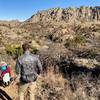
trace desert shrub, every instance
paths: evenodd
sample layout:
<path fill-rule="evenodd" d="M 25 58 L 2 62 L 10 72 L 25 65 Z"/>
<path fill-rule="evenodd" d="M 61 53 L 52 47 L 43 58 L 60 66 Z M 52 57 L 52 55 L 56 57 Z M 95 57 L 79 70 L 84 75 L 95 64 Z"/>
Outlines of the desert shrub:
<path fill-rule="evenodd" d="M 100 25 L 98 24 L 94 25 L 96 24 L 92 24 L 89 28 L 93 31 L 91 32 L 100 32 Z"/>
<path fill-rule="evenodd" d="M 82 52 L 78 52 L 77 54 L 79 58 L 80 57 L 85 58 L 94 59 L 99 56 L 95 50 L 93 50 L 89 49 L 91 50 L 86 50 Z"/>
<path fill-rule="evenodd" d="M 86 58 L 88 58 L 92 59 L 96 58 L 97 54 L 94 50 L 91 50 L 87 51 L 86 55 L 87 53 Z"/>
<path fill-rule="evenodd" d="M 23 54 L 23 50 L 21 46 L 13 45 L 7 45 L 5 49 L 6 53 L 14 58 L 16 58 L 21 55 Z M 39 50 L 35 47 L 31 46 L 30 50 L 32 54 L 33 52 L 35 55 L 38 51 Z"/>
<path fill-rule="evenodd" d="M 61 43 L 62 41 L 62 40 L 59 33 L 55 33 L 53 34 L 51 33 L 48 35 L 44 37 L 51 41 L 55 43 Z"/>
<path fill-rule="evenodd" d="M 20 32 L 15 33 L 18 35 L 19 35 L 23 34 Z"/>
<path fill-rule="evenodd" d="M 52 41 L 53 39 L 53 34 L 50 34 L 46 37 Z"/>
<path fill-rule="evenodd" d="M 31 53 L 36 54 L 37 54 L 38 50 L 37 48 L 32 46 L 30 50 Z"/>
<path fill-rule="evenodd" d="M 75 32 L 79 32 L 81 29 L 81 25 L 75 25 L 73 28 L 73 29 Z"/>
<path fill-rule="evenodd" d="M 77 35 L 73 38 L 75 39 L 67 39 L 64 45 L 66 46 L 64 47 L 67 47 L 74 46 L 74 47 L 79 45 L 83 45 L 81 44 L 85 43 L 86 40 L 84 36 L 80 35 Z"/>
<path fill-rule="evenodd" d="M 62 41 L 59 36 L 57 36 L 53 34 L 48 34 L 50 35 L 46 36 L 45 37 L 53 42 L 58 43 L 56 42 L 61 42 Z"/>
<path fill-rule="evenodd" d="M 66 44 L 64 44 L 66 48 L 72 46 L 73 44 L 72 40 L 68 39 L 67 38 L 65 43 Z"/>
<path fill-rule="evenodd" d="M 64 89 L 65 79 L 59 74 L 55 74 L 52 65 L 50 68 L 49 66 L 48 72 L 44 74 L 43 75 L 37 82 L 37 87 L 38 85 L 36 95 L 36 100 L 40 100 L 38 99 L 43 100 L 66 100 L 63 98 L 65 98 L 64 94 L 65 95 L 64 91 L 63 87 Z"/>
<path fill-rule="evenodd" d="M 85 37 L 81 35 L 76 35 L 76 36 L 73 41 L 74 42 L 76 43 L 74 44 L 81 44 L 85 42 Z"/>
<path fill-rule="evenodd" d="M 12 45 L 7 45 L 5 49 L 7 54 L 15 58 L 16 58 L 22 54 L 23 52 L 22 48 L 20 46 Z"/>
<path fill-rule="evenodd" d="M 32 39 L 35 39 L 35 34 L 34 33 L 30 33 L 30 34 L 32 37 Z"/>
<path fill-rule="evenodd" d="M 61 76 L 63 75 L 59 74 L 61 73 L 55 74 L 53 68 L 52 70 L 53 66 L 49 67 L 48 72 L 43 74 L 42 77 L 40 77 L 37 81 L 37 86 L 35 94 L 36 94 L 35 99 L 38 100 L 99 100 L 100 98 L 99 94 L 100 88 L 99 89 L 100 83 L 100 81 L 96 78 L 92 78 L 89 73 L 88 75 L 82 74 L 78 76 L 74 76 L 74 74 L 71 79 L 67 78 L 66 79 Z"/>

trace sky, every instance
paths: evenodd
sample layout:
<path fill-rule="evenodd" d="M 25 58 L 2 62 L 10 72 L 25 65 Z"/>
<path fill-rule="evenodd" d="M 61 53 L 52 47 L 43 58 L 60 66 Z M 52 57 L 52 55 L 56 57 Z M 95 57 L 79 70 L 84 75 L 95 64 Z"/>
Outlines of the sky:
<path fill-rule="evenodd" d="M 17 19 L 21 21 L 27 20 L 29 18 L 34 14 L 39 11 L 44 10 L 51 8 L 59 7 L 64 8 L 71 7 L 69 6 L 73 7 L 88 6 L 100 6 L 100 0 L 0 0 L 0 20 L 15 20 Z"/>

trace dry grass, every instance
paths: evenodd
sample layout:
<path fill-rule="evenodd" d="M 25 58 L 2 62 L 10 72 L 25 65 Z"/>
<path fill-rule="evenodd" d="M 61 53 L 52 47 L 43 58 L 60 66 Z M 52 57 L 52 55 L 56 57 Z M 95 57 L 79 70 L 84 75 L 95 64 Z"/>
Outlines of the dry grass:
<path fill-rule="evenodd" d="M 37 85 L 36 100 L 99 100 L 100 98 L 100 82 L 97 78 L 93 78 L 89 75 L 87 75 L 87 76 L 83 74 L 84 75 L 80 75 L 76 77 L 73 75 L 74 76 L 70 79 L 64 79 L 61 74 L 55 74 L 53 68 L 49 69 L 48 69 L 47 73 L 43 74 L 41 78 L 39 80 L 38 78 Z"/>
<path fill-rule="evenodd" d="M 100 100 L 100 87 L 99 89 L 100 85 L 100 77 L 95 77 L 93 78 L 89 73 L 88 75 L 82 74 L 77 76 L 73 74 L 72 77 L 73 78 L 66 77 L 68 78 L 63 78 L 63 76 L 59 73 L 55 73 L 54 69 L 53 68 L 55 67 L 50 66 L 52 67 L 48 67 L 48 69 L 46 73 L 44 73 L 38 78 L 37 83 L 36 90 L 34 90 L 35 98 L 35 100 Z M 17 93 L 17 86 L 13 86 L 9 85 L 11 86 L 6 88 L 5 89 L 1 88 L 2 89 L 9 95 L 14 99 L 12 100 L 18 100 L 14 98 L 17 98 L 18 94 Z M 28 97 L 28 95 L 25 96 Z M 29 100 L 28 98 L 27 100 Z"/>

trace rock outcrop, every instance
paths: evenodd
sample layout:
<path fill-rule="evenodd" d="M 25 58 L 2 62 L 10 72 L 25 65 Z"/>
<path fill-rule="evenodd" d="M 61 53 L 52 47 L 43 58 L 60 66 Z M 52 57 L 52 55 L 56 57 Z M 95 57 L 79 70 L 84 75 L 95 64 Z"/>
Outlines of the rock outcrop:
<path fill-rule="evenodd" d="M 72 8 L 72 7 L 64 9 L 60 8 L 55 8 L 44 11 L 41 11 L 34 15 L 29 19 L 25 22 L 36 23 L 41 21 L 43 22 L 45 22 L 58 21 L 56 22 L 63 21 L 67 22 L 72 21 L 100 21 L 100 6 L 92 7 L 83 7 L 83 6 L 79 8 Z"/>

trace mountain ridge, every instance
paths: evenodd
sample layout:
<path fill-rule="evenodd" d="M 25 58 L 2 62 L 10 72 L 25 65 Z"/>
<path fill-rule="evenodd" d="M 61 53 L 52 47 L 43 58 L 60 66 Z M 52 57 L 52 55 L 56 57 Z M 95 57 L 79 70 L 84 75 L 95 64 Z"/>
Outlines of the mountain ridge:
<path fill-rule="evenodd" d="M 63 21 L 67 22 L 74 21 L 100 21 L 100 6 L 90 7 L 85 7 L 83 6 L 79 8 L 68 7 L 70 8 L 52 8 L 47 10 L 41 11 L 38 12 L 25 21 L 26 22 L 34 23 L 41 22 L 46 21 L 44 22 L 57 21 L 55 22 Z"/>
<path fill-rule="evenodd" d="M 71 20 L 74 21 L 100 21 L 100 6 L 94 6 L 96 7 L 90 6 L 91 7 L 86 6 L 82 6 L 80 7 L 76 7 L 60 8 L 61 7 L 56 8 L 52 8 L 44 10 L 38 11 L 38 12 L 34 14 L 29 18 L 24 21 L 16 20 L 18 19 L 12 20 L 0 20 L 0 23 L 11 23 L 9 22 L 14 23 L 14 22 L 19 23 L 17 22 L 24 23 L 24 22 L 27 23 L 25 22 L 33 23 L 45 21 L 46 22 L 54 21 L 58 22 L 61 21 L 70 22 Z"/>

